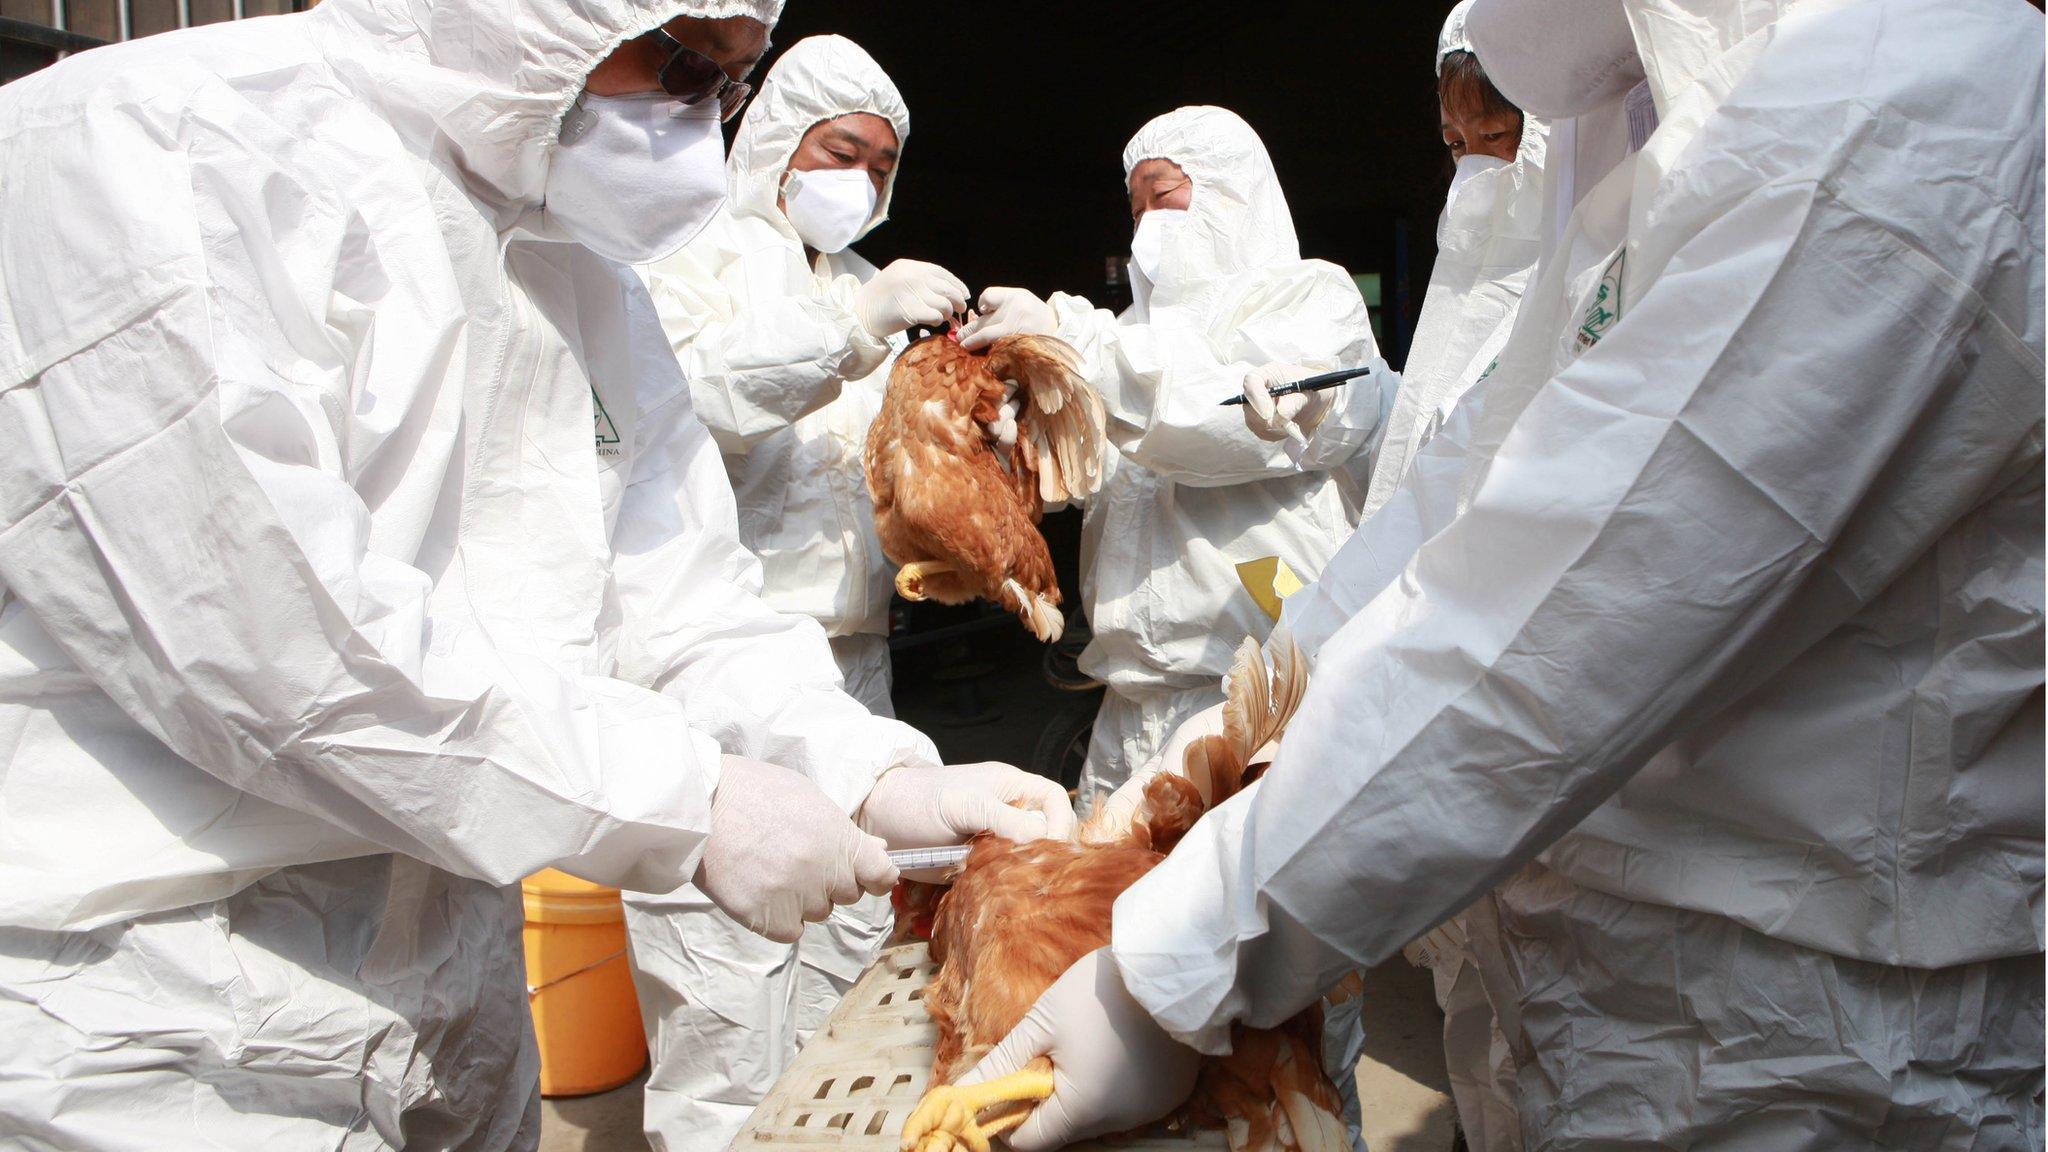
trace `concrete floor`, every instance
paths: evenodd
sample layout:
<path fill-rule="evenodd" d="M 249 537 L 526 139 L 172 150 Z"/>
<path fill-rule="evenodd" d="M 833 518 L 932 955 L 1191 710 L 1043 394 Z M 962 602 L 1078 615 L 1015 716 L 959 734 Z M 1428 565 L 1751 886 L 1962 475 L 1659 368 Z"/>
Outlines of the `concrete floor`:
<path fill-rule="evenodd" d="M 1450 1152 L 1453 1141 L 1453 1107 L 1447 1092 L 1441 1049 L 1441 1017 L 1436 1008 L 1427 973 L 1397 958 L 1368 974 L 1364 1007 L 1366 1048 L 1358 1073 L 1365 1135 L 1370 1152 Z M 541 1152 L 644 1152 L 648 1146 L 641 1132 L 641 1086 L 638 1081 L 615 1091 L 594 1096 L 545 1101 Z"/>
<path fill-rule="evenodd" d="M 1042 731 L 1077 698 L 1049 687 L 1040 670 L 1041 648 L 1019 628 L 1003 627 L 944 644 L 923 646 L 896 654 L 895 704 L 900 717 L 929 734 L 950 763 L 994 759 L 1028 766 Z M 1427 973 L 1397 958 L 1368 974 L 1364 1006 L 1366 1045 L 1359 1072 L 1364 1129 L 1370 1152 L 1449 1152 L 1453 1142 L 1453 1113 L 1442 1061 L 1441 1024 Z M 641 1095 L 638 1081 L 612 1093 L 544 1102 L 542 1152 L 641 1152 L 648 1147 L 640 1130 Z"/>

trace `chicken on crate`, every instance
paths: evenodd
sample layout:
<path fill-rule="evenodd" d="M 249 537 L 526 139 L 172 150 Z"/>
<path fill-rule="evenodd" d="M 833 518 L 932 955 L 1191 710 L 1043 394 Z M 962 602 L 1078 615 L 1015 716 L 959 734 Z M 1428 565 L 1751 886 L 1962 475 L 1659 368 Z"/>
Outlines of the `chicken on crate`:
<path fill-rule="evenodd" d="M 1244 642 L 1229 676 L 1224 731 L 1189 746 L 1182 775 L 1160 773 L 1145 786 L 1142 803 L 1126 826 L 1112 826 L 1113 812 L 1091 818 L 1077 843 L 1043 841 L 1026 844 L 983 838 L 938 900 L 931 922 L 930 954 L 939 966 L 922 999 L 938 1030 L 929 1089 L 903 1127 L 903 1152 L 985 1152 L 990 1138 L 1012 1129 L 1052 1091 L 1052 1064 L 1041 1057 L 1016 1075 L 967 1086 L 951 1085 L 1020 1022 L 1035 1001 L 1073 962 L 1110 942 L 1113 903 L 1121 893 L 1163 860 L 1203 814 L 1249 785 L 1271 761 L 1274 742 L 1299 704 L 1307 681 L 1306 661 L 1282 629 L 1274 635 L 1275 664 L 1270 670 L 1255 639 Z M 1237 1028 L 1230 1056 L 1205 1058 L 1193 1094 L 1166 1123 L 1181 1130 L 1223 1130 L 1234 1152 L 1332 1152 L 1349 1147 L 1336 1088 L 1321 1063 L 1321 1008 L 1316 1005 L 1273 1029 Z"/>
<path fill-rule="evenodd" d="M 864 469 L 883 552 L 900 567 L 895 587 L 907 599 L 956 604 L 982 598 L 1014 611 L 1040 641 L 1055 642 L 1064 631 L 1061 596 L 1046 543 L 1037 526 L 1045 506 L 1092 495 L 1102 484 L 1106 438 L 1103 401 L 1077 371 L 1079 355 L 1052 336 L 1020 335 L 996 340 L 983 352 L 965 350 L 949 333 L 915 341 L 897 360 L 864 450 Z"/>

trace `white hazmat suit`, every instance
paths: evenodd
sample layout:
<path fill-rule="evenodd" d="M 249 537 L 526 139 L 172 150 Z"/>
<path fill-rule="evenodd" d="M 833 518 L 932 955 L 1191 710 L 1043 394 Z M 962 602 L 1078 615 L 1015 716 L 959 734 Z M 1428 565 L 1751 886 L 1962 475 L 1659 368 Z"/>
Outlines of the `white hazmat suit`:
<path fill-rule="evenodd" d="M 1646 72 L 1661 128 L 1585 194 L 1530 290 L 1498 368 L 1472 393 L 1483 405 L 1455 492 L 1413 474 L 1303 603 L 1344 601 L 1278 765 L 1119 901 L 1114 952 L 1131 991 L 1169 1031 L 1213 1050 L 1230 1020 L 1280 1020 L 1346 969 L 1374 962 L 1483 894 L 1498 917 L 1526 1148 L 2017 1149 L 2042 1145 L 2042 26 L 2037 13 L 2004 1 L 1481 3 L 1470 32 L 1497 85 L 1531 113 L 1578 115 L 1512 87 L 1504 61 L 1538 70 L 1574 60 L 1511 30 L 1523 15 L 1567 38 L 1599 39 L 1557 10 L 1611 18 Z M 1397 534 L 1426 523 L 1418 550 Z"/>
<path fill-rule="evenodd" d="M 149 38 L 80 55 L 0 91 L 0 679 L 0 1121 L 14 1147 L 522 1147 L 536 1138 L 536 1060 L 523 993 L 516 880 L 548 864 L 618 887 L 671 891 L 694 873 L 723 750 L 796 767 L 850 812 L 889 765 L 935 762 L 929 742 L 846 698 L 818 626 L 761 603 L 758 565 L 739 543 L 730 488 L 638 278 L 551 233 L 538 204 L 562 117 L 596 60 L 679 11 L 774 18 L 773 4 L 590 2 L 575 11 L 526 2 L 328 0 L 313 12 Z"/>
<path fill-rule="evenodd" d="M 741 540 L 762 559 L 768 604 L 818 621 L 830 636 L 850 693 L 879 715 L 891 715 L 887 624 L 893 569 L 879 547 L 862 471 L 861 446 L 882 399 L 891 344 L 869 333 L 854 312 L 854 293 L 876 270 L 850 249 L 811 260 L 778 203 L 789 162 L 806 132 L 822 121 L 857 112 L 888 119 L 901 147 L 909 135 L 909 114 L 895 86 L 866 52 L 839 36 L 801 40 L 780 55 L 742 121 L 728 159 L 729 203 L 702 234 L 674 256 L 642 270 L 689 384 L 696 410 L 720 448 L 738 500 Z M 646 1088 L 646 1132 L 657 1150 L 723 1149 L 793 1056 L 882 946 L 892 919 L 887 897 L 866 897 L 807 927 L 800 945 L 781 945 L 745 930 L 693 886 L 666 896 L 627 894 L 635 982 L 654 1057 Z M 893 173 L 862 233 L 886 220 Z"/>
<path fill-rule="evenodd" d="M 1376 363 L 1379 356 L 1362 297 L 1341 267 L 1301 257 L 1283 192 L 1264 145 L 1244 120 L 1223 108 L 1189 107 L 1158 117 L 1143 127 L 1124 150 L 1125 176 L 1146 158 L 1169 158 L 1193 181 L 1188 213 L 1164 233 L 1156 284 L 1133 262 L 1137 300 L 1119 317 L 1066 293 L 1050 298 L 1058 335 L 1081 351 L 1089 378 L 1102 393 L 1115 446 L 1103 487 L 1086 505 L 1082 544 L 1083 597 L 1094 633 L 1079 666 L 1108 685 L 1082 777 L 1083 796 L 1108 792 L 1156 756 L 1183 718 L 1222 700 L 1221 681 L 1244 637 L 1267 635 L 1273 624 L 1237 575 L 1237 564 L 1276 555 L 1305 578 L 1317 572 L 1351 530 L 1360 496 L 1343 468 L 1374 441 L 1395 375 L 1385 370 L 1347 385 L 1305 446 L 1259 440 L 1235 407 L 1222 407 L 1251 370 L 1276 361 L 1316 371 Z M 1362 1049 L 1359 997 L 1326 1008 L 1325 1064 L 1336 1071 L 1350 1131 L 1359 1128 L 1354 1069 Z"/>
<path fill-rule="evenodd" d="M 1343 466 L 1368 444 L 1381 419 L 1383 379 L 1367 378 L 1346 385 L 1304 454 L 1251 435 L 1239 410 L 1219 403 L 1238 394 L 1247 372 L 1274 361 L 1319 371 L 1372 364 L 1378 355 L 1363 299 L 1343 268 L 1301 257 L 1283 192 L 1264 145 L 1244 120 L 1222 108 L 1188 107 L 1156 118 L 1136 133 L 1123 154 L 1125 176 L 1144 159 L 1167 158 L 1193 181 L 1190 208 L 1162 235 L 1156 284 L 1133 263 L 1136 302 L 1119 317 L 1065 293 L 1050 298 L 1059 336 L 1082 351 L 1088 376 L 1103 395 L 1116 448 L 1103 488 L 1087 503 L 1083 535 L 1083 599 L 1094 634 L 1079 666 L 1108 686 L 1084 771 L 1083 795 L 1114 788 L 1153 757 L 1182 718 L 1222 700 L 1220 683 L 1244 637 L 1268 635 L 1273 623 L 1242 583 L 1236 564 L 1277 555 L 1305 579 L 1318 572 L 1355 524 L 1356 492 L 1345 494 Z"/>

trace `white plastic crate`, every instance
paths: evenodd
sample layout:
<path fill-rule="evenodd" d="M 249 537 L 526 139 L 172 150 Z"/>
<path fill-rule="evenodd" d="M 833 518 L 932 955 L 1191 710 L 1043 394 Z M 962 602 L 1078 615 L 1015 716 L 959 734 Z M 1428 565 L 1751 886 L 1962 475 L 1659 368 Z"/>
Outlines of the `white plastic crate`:
<path fill-rule="evenodd" d="M 750 1118 L 731 1147 L 741 1151 L 759 1148 L 831 1148 L 859 1152 L 897 1152 L 903 1124 L 928 1087 L 937 1031 L 922 1003 L 923 990 L 936 971 L 923 943 L 891 947 L 861 977 Z M 1187 1152 L 1228 1147 L 1221 1132 L 1203 1132 L 1193 1136 L 1167 1135 L 1108 1144 L 1086 1143 L 1072 1148 L 1097 1152 Z"/>

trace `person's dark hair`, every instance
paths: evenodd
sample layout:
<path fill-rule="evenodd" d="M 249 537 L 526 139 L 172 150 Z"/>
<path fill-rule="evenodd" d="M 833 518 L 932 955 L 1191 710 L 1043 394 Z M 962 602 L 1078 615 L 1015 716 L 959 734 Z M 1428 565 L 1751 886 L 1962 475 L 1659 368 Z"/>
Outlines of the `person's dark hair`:
<path fill-rule="evenodd" d="M 1522 116 L 1521 111 L 1504 97 L 1489 79 L 1475 54 L 1465 50 L 1456 50 L 1445 55 L 1438 72 L 1438 96 L 1444 107 L 1469 117 L 1502 115 Z"/>

